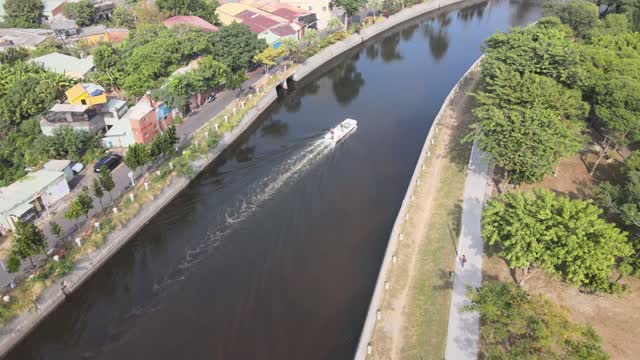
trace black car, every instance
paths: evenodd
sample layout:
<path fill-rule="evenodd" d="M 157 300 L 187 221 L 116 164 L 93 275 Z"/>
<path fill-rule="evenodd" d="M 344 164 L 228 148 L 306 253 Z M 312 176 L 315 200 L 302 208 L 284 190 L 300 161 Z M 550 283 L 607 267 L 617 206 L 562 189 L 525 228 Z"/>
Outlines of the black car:
<path fill-rule="evenodd" d="M 118 154 L 109 154 L 101 159 L 95 164 L 94 168 L 94 172 L 99 173 L 101 168 L 105 166 L 110 170 L 112 170 L 116 168 L 122 161 L 122 156 Z"/>

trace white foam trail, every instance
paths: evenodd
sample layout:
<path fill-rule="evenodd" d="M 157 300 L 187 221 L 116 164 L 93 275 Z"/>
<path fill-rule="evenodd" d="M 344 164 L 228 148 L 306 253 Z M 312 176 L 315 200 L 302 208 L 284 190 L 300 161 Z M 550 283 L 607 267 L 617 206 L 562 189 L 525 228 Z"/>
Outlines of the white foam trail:
<path fill-rule="evenodd" d="M 234 229 L 236 225 L 249 217 L 262 203 L 270 198 L 285 185 L 293 183 L 320 158 L 333 148 L 333 143 L 321 139 L 314 141 L 297 154 L 293 156 L 274 170 L 272 174 L 256 183 L 248 195 L 238 202 L 235 206 L 228 209 L 224 212 L 224 223 L 209 231 L 205 239 L 193 248 L 187 249 L 181 262 L 161 282 L 154 285 L 154 290 L 159 296 L 163 293 L 174 283 L 185 279 L 187 274 L 193 266 L 203 259 L 220 244 L 225 236 Z"/>

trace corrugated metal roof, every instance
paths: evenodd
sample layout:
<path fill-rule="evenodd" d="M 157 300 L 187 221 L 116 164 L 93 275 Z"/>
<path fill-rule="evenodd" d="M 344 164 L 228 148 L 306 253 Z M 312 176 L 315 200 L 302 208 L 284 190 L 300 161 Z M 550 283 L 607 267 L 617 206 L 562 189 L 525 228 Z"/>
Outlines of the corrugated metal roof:
<path fill-rule="evenodd" d="M 61 103 L 63 104 L 56 104 L 49 110 L 52 112 L 73 112 L 84 113 L 90 107 L 87 105 L 77 105 L 65 103 Z"/>
<path fill-rule="evenodd" d="M 92 70 L 94 66 L 92 56 L 88 56 L 82 59 L 80 59 L 70 56 L 58 53 L 52 53 L 29 60 L 29 63 L 41 64 L 46 70 L 66 75 L 77 78 L 83 78 L 88 72 Z"/>
<path fill-rule="evenodd" d="M 16 207 L 32 200 L 35 194 L 39 192 L 46 187 L 60 178 L 65 176 L 64 172 L 43 170 L 39 170 L 28 174 L 24 177 L 6 187 L 0 188 L 0 213 L 4 213 L 8 212 Z"/>

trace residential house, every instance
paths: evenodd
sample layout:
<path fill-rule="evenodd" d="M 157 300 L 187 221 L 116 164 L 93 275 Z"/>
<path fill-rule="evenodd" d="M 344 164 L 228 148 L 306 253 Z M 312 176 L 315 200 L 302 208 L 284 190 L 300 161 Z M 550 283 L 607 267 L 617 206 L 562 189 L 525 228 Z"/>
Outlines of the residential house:
<path fill-rule="evenodd" d="M 126 101 L 113 98 L 108 98 L 104 89 L 98 85 L 94 84 L 83 83 L 78 84 L 66 91 L 68 103 L 56 104 L 40 119 L 40 126 L 44 135 L 52 136 L 56 128 L 65 127 L 70 127 L 76 130 L 84 130 L 94 133 L 103 130 L 107 131 L 118 122 L 120 121 L 128 109 Z"/>
<path fill-rule="evenodd" d="M 36 48 L 39 44 L 43 42 L 48 38 L 53 36 L 53 31 L 45 29 L 30 29 L 8 28 L 0 28 L 0 51 L 4 51 L 9 48 L 16 47 L 20 47 L 32 50 Z"/>
<path fill-rule="evenodd" d="M 68 184 L 74 178 L 74 174 L 72 168 L 73 162 L 68 160 L 53 159 L 48 161 L 48 162 L 44 164 L 43 169 L 49 171 L 64 172 L 65 177 Z"/>
<path fill-rule="evenodd" d="M 71 56 L 58 53 L 52 53 L 29 60 L 29 63 L 34 63 L 39 64 L 49 71 L 67 75 L 68 76 L 79 79 L 84 78 L 88 73 L 94 69 L 93 58 L 91 55 L 84 58 L 80 59 Z"/>
<path fill-rule="evenodd" d="M 162 103 L 153 100 L 148 92 L 137 104 L 130 108 L 122 118 L 113 125 L 105 135 L 103 139 L 103 143 L 107 148 L 116 147 L 127 147 L 135 143 L 139 143 L 146 144 L 152 141 L 154 137 L 172 124 L 173 120 L 173 115 L 170 108 Z"/>
<path fill-rule="evenodd" d="M 182 25 L 194 27 L 199 29 L 205 32 L 213 32 L 218 31 L 218 27 L 197 16 L 174 16 L 163 21 L 163 23 L 166 27 L 171 28 L 175 26 Z"/>
<path fill-rule="evenodd" d="M 220 6 L 216 9 L 216 13 L 223 24 L 228 25 L 234 22 L 237 22 L 245 25 L 260 38 L 264 39 L 272 47 L 277 48 L 281 45 L 283 40 L 290 37 L 296 39 L 300 39 L 304 34 L 304 26 L 296 21 L 291 21 L 268 12 L 249 5 L 238 3 L 227 3 Z"/>
<path fill-rule="evenodd" d="M 65 94 L 70 104 L 79 105 L 87 105 L 91 107 L 94 106 L 107 103 L 107 96 L 104 88 L 96 84 L 88 83 L 79 83 L 66 91 Z"/>
<path fill-rule="evenodd" d="M 92 107 L 88 105 L 56 104 L 40 119 L 40 125 L 43 135 L 52 136 L 56 128 L 65 127 L 70 127 L 78 131 L 82 130 L 94 133 L 104 130 L 108 131 L 113 126 L 120 121 L 128 109 L 125 101 L 116 99 L 109 99 L 107 103 Z"/>
<path fill-rule="evenodd" d="M 300 9 L 307 11 L 311 13 L 315 13 L 317 18 L 317 29 L 325 29 L 327 26 L 330 19 L 338 15 L 330 7 L 330 0 L 278 0 L 279 4 L 284 5 L 290 8 L 292 7 Z"/>
<path fill-rule="evenodd" d="M 17 221 L 28 222 L 32 221 L 41 213 L 48 210 L 53 204 L 70 192 L 68 184 L 65 176 L 65 172 L 61 171 L 50 171 L 46 169 L 42 169 L 28 174 L 24 177 L 13 183 L 8 186 L 0 188 L 0 232 L 4 234 L 9 230 L 15 230 L 15 225 Z"/>
<path fill-rule="evenodd" d="M 96 15 L 95 22 L 106 22 L 111 20 L 113 12 L 116 6 L 113 2 L 109 1 L 93 0 L 94 3 L 94 7 L 96 11 Z"/>
<path fill-rule="evenodd" d="M 64 41 L 70 38 L 75 38 L 79 32 L 79 28 L 75 21 L 70 19 L 55 17 L 50 22 L 50 26 L 54 33 L 55 37 L 62 41 Z"/>
<path fill-rule="evenodd" d="M 94 26 L 84 27 L 79 30 L 78 37 L 78 44 L 89 46 L 93 46 L 102 43 L 117 43 L 121 42 L 129 36 L 129 30 L 125 28 L 108 28 L 103 25 L 96 25 Z"/>
<path fill-rule="evenodd" d="M 285 19 L 291 22 L 296 22 L 306 27 L 316 29 L 318 28 L 318 18 L 316 12 L 311 10 L 306 10 L 310 7 L 298 7 L 285 4 L 278 0 L 241 0 L 240 3 L 246 4 Z"/>

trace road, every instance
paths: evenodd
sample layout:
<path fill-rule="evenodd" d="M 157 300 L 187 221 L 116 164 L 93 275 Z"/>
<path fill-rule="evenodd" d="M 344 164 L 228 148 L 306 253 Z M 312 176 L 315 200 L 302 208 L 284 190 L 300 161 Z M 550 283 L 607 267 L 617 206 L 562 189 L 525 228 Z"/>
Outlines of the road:
<path fill-rule="evenodd" d="M 458 245 L 458 254 L 449 318 L 445 359 L 458 360 L 476 360 L 478 355 L 479 317 L 477 313 L 467 312 L 462 312 L 462 308 L 470 303 L 467 297 L 466 286 L 477 287 L 481 286 L 482 278 L 483 243 L 481 232 L 481 221 L 482 209 L 490 191 L 489 184 L 491 170 L 487 160 L 483 158 L 483 154 L 474 146 L 470 158 L 467 177 L 465 183 L 464 198 L 461 229 Z M 461 259 L 464 254 L 466 262 L 462 263 Z"/>
<path fill-rule="evenodd" d="M 51 233 L 49 224 L 54 221 L 60 225 L 62 229 L 61 240 L 67 238 L 86 222 L 85 218 L 70 221 L 64 218 L 64 214 L 69 205 L 85 185 L 90 189 L 93 181 L 96 176 L 93 171 L 93 164 L 85 166 L 81 174 L 82 178 L 68 195 L 50 208 L 50 215 L 44 216 L 36 220 L 36 224 L 41 227 L 47 237 L 48 245 L 47 250 L 54 248 L 59 240 L 56 236 Z M 188 138 L 203 125 L 214 117 L 234 101 L 235 95 L 233 91 L 222 91 L 217 94 L 216 100 L 210 103 L 206 103 L 197 111 L 186 116 L 182 124 L 176 126 L 177 135 L 183 141 Z M 107 210 L 111 208 L 113 203 L 111 197 L 116 200 L 121 193 L 131 186 L 131 182 L 128 176 L 130 169 L 123 163 L 112 171 L 112 176 L 116 187 L 111 192 L 111 196 L 107 193 L 102 199 L 102 205 L 97 198 L 93 198 L 93 208 L 89 213 L 89 218 L 102 212 L 102 206 Z M 17 273 L 7 273 L 4 262 L 0 260 L 0 290 L 10 285 L 14 278 L 18 277 L 30 270 L 30 261 L 23 261 L 21 271 Z M 258 70 L 248 74 L 249 78 L 243 83 L 242 89 L 246 91 L 262 77 L 262 71 Z M 44 255 L 37 258 L 43 259 Z"/>

